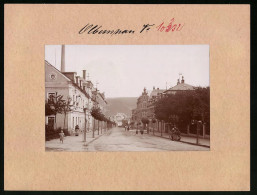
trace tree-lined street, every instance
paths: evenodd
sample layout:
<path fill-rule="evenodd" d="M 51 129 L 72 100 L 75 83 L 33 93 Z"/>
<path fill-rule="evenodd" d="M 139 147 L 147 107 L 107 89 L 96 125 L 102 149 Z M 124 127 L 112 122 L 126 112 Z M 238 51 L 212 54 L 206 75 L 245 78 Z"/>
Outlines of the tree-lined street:
<path fill-rule="evenodd" d="M 197 151 L 201 150 L 206 151 L 210 149 L 208 148 L 175 141 L 167 140 L 169 139 L 162 138 L 147 134 L 136 134 L 136 130 L 125 131 L 124 128 L 115 127 L 105 132 L 105 134 L 96 137 L 96 139 L 88 138 L 90 143 L 86 144 L 81 140 L 83 140 L 82 135 L 77 137 L 71 136 L 66 137 L 64 141 L 64 145 L 59 143 L 59 139 L 52 140 L 46 142 L 46 150 L 49 151 Z"/>

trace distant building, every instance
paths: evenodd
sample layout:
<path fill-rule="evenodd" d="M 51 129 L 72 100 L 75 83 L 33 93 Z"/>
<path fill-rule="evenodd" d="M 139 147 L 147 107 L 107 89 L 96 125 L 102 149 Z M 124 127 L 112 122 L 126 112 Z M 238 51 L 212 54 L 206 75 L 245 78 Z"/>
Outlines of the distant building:
<path fill-rule="evenodd" d="M 133 109 L 132 112 L 132 116 L 131 118 L 133 122 L 141 122 L 141 119 L 145 117 L 147 117 L 147 110 L 148 108 L 147 107 L 149 98 L 148 91 L 147 93 L 146 88 L 144 88 L 144 89 L 141 96 L 137 99 L 137 105 L 136 109 Z"/>
<path fill-rule="evenodd" d="M 149 119 L 149 126 L 152 126 L 152 119 L 155 118 L 155 113 L 154 115 L 155 109 L 155 103 L 164 97 L 170 94 L 175 94 L 178 92 L 184 92 L 196 89 L 194 87 L 190 85 L 185 83 L 184 77 L 182 75 L 182 80 L 178 79 L 177 84 L 177 85 L 166 90 L 153 87 L 153 89 L 150 93 L 150 95 L 147 94 L 145 87 L 142 95 L 138 98 L 137 102 L 137 106 L 136 108 L 132 110 L 132 121 L 137 122 L 135 123 L 140 122 L 143 117 L 145 117 Z M 162 127 L 164 127 L 164 128 L 167 133 L 167 125 L 169 124 L 165 124 L 162 120 L 162 122 L 157 120 L 157 124 L 155 124 L 155 126 L 159 126 L 158 129 Z"/>
<path fill-rule="evenodd" d="M 151 119 L 154 118 L 154 106 L 155 102 L 156 102 L 160 99 L 162 98 L 163 92 L 166 90 L 162 89 L 161 89 L 153 87 L 153 89 L 150 94 L 149 99 L 147 106 L 147 117 Z"/>
<path fill-rule="evenodd" d="M 118 125 L 116 126 L 122 126 L 122 120 L 128 120 L 128 118 L 126 114 L 122 113 L 117 113 L 117 114 L 113 116 L 113 118 L 114 122 Z"/>
<path fill-rule="evenodd" d="M 180 83 L 180 79 L 178 79 L 177 84 L 176 86 L 172 87 L 167 90 L 166 89 L 163 93 L 164 95 L 171 94 L 175 94 L 176 92 L 180 92 L 185 91 L 194 90 L 194 87 L 190 85 L 185 83 L 184 77 L 182 75 L 182 79 Z"/>

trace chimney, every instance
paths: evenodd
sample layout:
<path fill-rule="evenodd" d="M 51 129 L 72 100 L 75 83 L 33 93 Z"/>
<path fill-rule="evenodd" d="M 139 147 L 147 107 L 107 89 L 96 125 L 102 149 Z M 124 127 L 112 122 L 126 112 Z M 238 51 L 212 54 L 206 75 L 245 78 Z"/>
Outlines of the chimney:
<path fill-rule="evenodd" d="M 177 85 L 180 84 L 180 80 L 178 78 Z"/>
<path fill-rule="evenodd" d="M 65 72 L 65 45 L 62 45 L 61 56 L 61 72 Z"/>
<path fill-rule="evenodd" d="M 76 84 L 79 85 L 79 76 L 76 76 Z"/>
<path fill-rule="evenodd" d="M 182 76 L 181 84 L 182 83 L 184 83 L 184 77 Z"/>
<path fill-rule="evenodd" d="M 155 90 L 155 86 L 153 86 L 153 90 Z"/>
<path fill-rule="evenodd" d="M 80 80 L 80 86 L 82 89 L 82 80 Z"/>
<path fill-rule="evenodd" d="M 86 70 L 83 70 L 83 79 L 87 80 L 86 79 Z"/>

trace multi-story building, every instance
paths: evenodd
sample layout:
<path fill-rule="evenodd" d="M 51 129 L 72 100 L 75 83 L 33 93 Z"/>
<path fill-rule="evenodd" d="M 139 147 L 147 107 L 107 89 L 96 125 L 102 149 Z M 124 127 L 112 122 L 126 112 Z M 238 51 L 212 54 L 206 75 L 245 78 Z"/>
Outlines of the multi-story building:
<path fill-rule="evenodd" d="M 86 79 L 85 74 L 85 69 L 83 72 L 83 78 L 78 76 L 77 76 L 76 72 L 61 72 L 45 60 L 45 97 L 46 103 L 50 98 L 54 98 L 57 96 L 62 96 L 62 100 L 69 104 L 69 109 L 65 114 L 65 112 L 54 115 L 46 116 L 46 124 L 55 128 L 60 128 L 67 129 L 70 131 L 74 130 L 76 125 L 78 125 L 80 129 L 84 129 L 87 120 L 88 128 L 92 128 L 92 124 L 90 111 L 92 107 L 91 92 L 91 87 Z"/>
<path fill-rule="evenodd" d="M 148 91 L 147 93 L 146 88 L 144 88 L 144 89 L 141 96 L 137 99 L 137 108 L 132 110 L 132 118 L 131 116 L 132 121 L 137 123 L 141 121 L 142 118 L 147 117 L 147 112 L 148 108 L 147 107 L 149 98 Z"/>
<path fill-rule="evenodd" d="M 177 84 L 176 86 L 172 87 L 167 90 L 166 90 L 162 93 L 165 95 L 170 94 L 174 94 L 178 92 L 189 91 L 189 90 L 193 90 L 195 89 L 194 87 L 190 85 L 185 83 L 185 82 L 183 75 L 180 83 L 180 79 L 178 79 Z"/>
<path fill-rule="evenodd" d="M 96 89 L 94 89 L 93 94 L 95 100 L 97 104 L 97 107 L 99 107 L 102 113 L 105 114 L 106 114 L 106 108 L 108 103 L 107 102 L 105 98 L 105 96 L 104 92 L 102 93 Z"/>
<path fill-rule="evenodd" d="M 155 102 L 156 102 L 161 98 L 163 93 L 166 90 L 162 89 L 161 89 L 153 87 L 153 89 L 150 94 L 149 99 L 147 106 L 147 117 L 151 119 L 154 118 L 154 110 Z"/>
<path fill-rule="evenodd" d="M 137 103 L 137 108 L 133 109 L 132 112 L 132 120 L 135 122 L 139 122 L 144 117 L 148 117 L 150 124 L 149 123 L 150 128 L 153 124 L 152 123 L 152 119 L 156 117 L 154 113 L 155 109 L 155 103 L 161 99 L 162 98 L 170 94 L 174 94 L 178 92 L 185 92 L 189 90 L 194 90 L 194 87 L 190 85 L 185 83 L 184 77 L 182 75 L 182 80 L 178 79 L 177 84 L 177 85 L 166 90 L 153 87 L 153 90 L 151 91 L 149 96 L 145 89 L 141 96 L 138 98 Z M 167 131 L 168 123 L 166 124 L 162 121 L 157 120 L 157 124 L 154 125 L 158 127 L 158 129 L 165 127 L 164 128 L 164 130 Z"/>

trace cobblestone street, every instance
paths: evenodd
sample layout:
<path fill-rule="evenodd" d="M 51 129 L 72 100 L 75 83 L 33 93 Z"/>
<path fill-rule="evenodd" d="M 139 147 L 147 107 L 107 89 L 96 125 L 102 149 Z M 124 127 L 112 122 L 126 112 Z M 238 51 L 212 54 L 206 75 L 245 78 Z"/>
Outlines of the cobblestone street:
<path fill-rule="evenodd" d="M 78 136 L 66 136 L 63 144 L 60 143 L 59 139 L 56 139 L 46 142 L 46 151 L 190 151 L 209 150 L 209 148 L 189 144 L 175 141 L 167 140 L 169 139 L 162 138 L 147 134 L 136 134 L 136 130 L 125 131 L 124 128 L 120 128 L 116 127 L 111 129 L 107 131 L 102 134 L 98 135 L 97 130 L 95 133 L 95 138 L 92 138 L 92 132 L 87 133 L 87 141 L 85 144 L 83 141 L 83 133 Z"/>
<path fill-rule="evenodd" d="M 198 146 L 192 145 L 185 143 L 178 142 L 146 134 L 140 135 L 142 134 L 136 134 L 135 130 L 125 131 L 124 128 L 114 128 L 106 134 L 102 136 L 98 139 L 88 145 L 85 149 L 87 151 L 176 151 L 182 151 L 187 150 L 185 151 L 202 150 L 209 150 L 209 148 Z"/>

